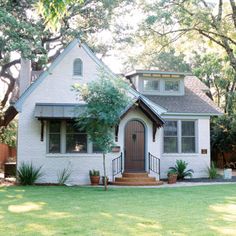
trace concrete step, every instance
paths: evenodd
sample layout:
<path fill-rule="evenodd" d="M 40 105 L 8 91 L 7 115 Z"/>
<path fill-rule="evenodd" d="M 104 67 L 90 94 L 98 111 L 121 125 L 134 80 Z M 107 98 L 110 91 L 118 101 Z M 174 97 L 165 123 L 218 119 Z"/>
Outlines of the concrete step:
<path fill-rule="evenodd" d="M 148 177 L 148 173 L 146 172 L 125 172 L 121 175 L 124 177 L 133 178 L 144 177 Z"/>
<path fill-rule="evenodd" d="M 154 186 L 161 185 L 164 183 L 161 181 L 154 181 L 152 182 L 114 182 L 113 185 L 117 185 L 128 186 Z"/>
<path fill-rule="evenodd" d="M 156 180 L 156 178 L 154 177 L 116 177 L 115 180 L 115 182 L 155 182 Z"/>

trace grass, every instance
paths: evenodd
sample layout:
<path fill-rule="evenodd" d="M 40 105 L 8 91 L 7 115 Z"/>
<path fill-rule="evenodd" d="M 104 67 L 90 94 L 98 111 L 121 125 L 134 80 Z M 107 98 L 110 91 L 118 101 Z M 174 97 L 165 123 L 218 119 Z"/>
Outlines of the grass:
<path fill-rule="evenodd" d="M 102 188 L 57 187 L 53 186 L 49 187 L 44 186 L 4 187 L 0 187 L 0 235 L 20 235 L 24 236 L 33 235 L 43 235 L 47 236 L 54 235 L 86 235 L 97 236 L 102 235 L 106 236 L 131 235 L 142 235 L 146 236 L 159 235 L 204 235 L 208 236 L 213 235 L 236 235 L 236 184 L 228 185 L 216 185 L 196 187 L 167 188 L 155 189 L 127 188 L 110 188 L 108 192 L 104 192 Z"/>

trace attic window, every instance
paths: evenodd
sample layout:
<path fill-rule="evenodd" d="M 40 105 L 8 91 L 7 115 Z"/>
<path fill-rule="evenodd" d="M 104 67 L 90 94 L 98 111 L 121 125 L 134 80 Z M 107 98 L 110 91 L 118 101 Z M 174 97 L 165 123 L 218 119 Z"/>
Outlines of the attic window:
<path fill-rule="evenodd" d="M 76 76 L 82 76 L 83 70 L 83 63 L 81 59 L 78 58 L 74 60 L 73 67 L 73 75 Z"/>
<path fill-rule="evenodd" d="M 158 91 L 159 89 L 159 81 L 155 79 L 144 79 L 143 82 L 143 87 L 144 91 Z"/>
<path fill-rule="evenodd" d="M 171 92 L 175 92 L 179 91 L 179 81 L 165 81 L 165 91 Z"/>

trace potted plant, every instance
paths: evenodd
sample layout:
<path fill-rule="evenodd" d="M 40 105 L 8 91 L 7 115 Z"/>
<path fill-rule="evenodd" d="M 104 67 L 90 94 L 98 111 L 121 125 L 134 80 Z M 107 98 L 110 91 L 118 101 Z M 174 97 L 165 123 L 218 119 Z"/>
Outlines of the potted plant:
<path fill-rule="evenodd" d="M 194 172 L 192 169 L 187 169 L 188 163 L 182 160 L 176 160 L 176 163 L 174 167 L 170 167 L 169 170 L 169 171 L 173 171 L 177 173 L 177 179 L 179 180 L 183 180 L 187 177 L 191 178 Z"/>
<path fill-rule="evenodd" d="M 105 177 L 103 175 L 102 178 L 102 184 L 105 185 Z M 106 183 L 108 186 L 109 179 L 109 178 L 110 177 L 106 176 Z"/>
<path fill-rule="evenodd" d="M 100 172 L 97 170 L 90 170 L 89 173 L 90 177 L 91 185 L 98 185 L 100 180 Z"/>
<path fill-rule="evenodd" d="M 177 172 L 173 170 L 169 170 L 167 176 L 168 174 L 168 184 L 173 184 L 177 182 L 177 176 L 178 176 Z"/>

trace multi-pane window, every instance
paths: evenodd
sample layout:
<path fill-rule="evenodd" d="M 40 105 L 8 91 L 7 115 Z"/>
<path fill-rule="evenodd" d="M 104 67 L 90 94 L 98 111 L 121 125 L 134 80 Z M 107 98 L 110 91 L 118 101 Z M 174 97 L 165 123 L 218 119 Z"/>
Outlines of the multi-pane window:
<path fill-rule="evenodd" d="M 165 82 L 165 91 L 174 92 L 179 91 L 179 81 L 172 81 L 168 80 L 166 81 Z"/>
<path fill-rule="evenodd" d="M 55 122 L 50 122 L 49 127 L 49 145 L 48 149 L 50 153 L 60 153 L 60 149 L 61 135 L 61 126 L 60 121 L 53 121 Z"/>
<path fill-rule="evenodd" d="M 177 153 L 178 151 L 178 134 L 177 121 L 167 121 L 164 128 L 164 152 L 167 153 Z"/>
<path fill-rule="evenodd" d="M 146 91 L 158 91 L 159 89 L 159 80 L 153 79 L 144 79 L 143 82 L 143 90 Z"/>
<path fill-rule="evenodd" d="M 81 59 L 78 58 L 74 60 L 73 67 L 73 75 L 76 76 L 82 76 L 83 70 L 83 63 Z"/>
<path fill-rule="evenodd" d="M 97 144 L 93 143 L 93 152 L 96 153 L 101 153 L 102 151 L 100 147 L 99 149 L 99 146 Z"/>
<path fill-rule="evenodd" d="M 168 121 L 165 123 L 164 130 L 164 153 L 195 153 L 196 151 L 196 139 L 195 126 L 196 122 L 194 121 L 182 121 L 178 120 L 180 121 Z"/>
<path fill-rule="evenodd" d="M 79 129 L 73 121 L 67 121 L 53 120 L 49 122 L 48 129 L 48 153 L 87 153 L 88 151 L 88 138 L 86 132 Z"/>
<path fill-rule="evenodd" d="M 67 122 L 66 125 L 66 153 L 86 153 L 87 151 L 87 135 L 85 132 L 85 131 L 80 130 L 74 122 Z"/>
<path fill-rule="evenodd" d="M 183 153 L 194 153 L 195 151 L 195 123 L 192 121 L 182 121 L 182 130 L 181 128 L 182 133 L 181 148 Z"/>

